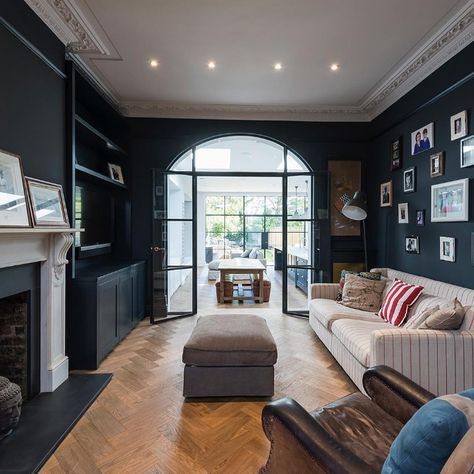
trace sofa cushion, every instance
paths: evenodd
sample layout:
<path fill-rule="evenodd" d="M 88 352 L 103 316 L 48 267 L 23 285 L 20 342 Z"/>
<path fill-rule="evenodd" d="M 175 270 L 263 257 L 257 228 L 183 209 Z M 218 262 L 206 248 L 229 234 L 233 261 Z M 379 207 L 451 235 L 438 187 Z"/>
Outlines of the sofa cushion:
<path fill-rule="evenodd" d="M 343 291 L 347 275 L 354 275 L 371 280 L 381 280 L 381 273 L 372 272 L 364 272 L 366 271 L 359 272 L 347 270 L 341 270 L 341 277 L 339 283 L 339 287 L 338 294 L 335 301 L 342 301 Z"/>
<path fill-rule="evenodd" d="M 351 274 L 347 274 L 345 277 L 345 286 L 344 284 L 341 304 L 348 307 L 365 311 L 377 311 L 380 309 L 382 298 L 382 293 L 385 287 L 385 282 L 368 279 L 364 277 Z"/>
<path fill-rule="evenodd" d="M 219 265 L 221 261 L 220 259 L 216 259 L 216 260 L 211 261 L 208 265 L 209 270 L 218 270 Z"/>
<path fill-rule="evenodd" d="M 391 446 L 390 451 L 382 470 L 383 474 L 404 472 L 439 473 L 456 447 L 474 423 L 474 388 L 457 394 L 441 396 L 430 401 L 419 409 L 403 427 Z"/>
<path fill-rule="evenodd" d="M 249 256 L 253 249 L 248 249 L 244 251 L 240 256 L 242 258 L 249 258 Z"/>
<path fill-rule="evenodd" d="M 371 333 L 376 330 L 393 328 L 393 326 L 379 319 L 378 322 L 366 321 L 361 321 L 345 319 L 341 319 L 332 323 L 332 331 L 334 335 L 346 348 L 363 366 L 368 367 L 370 366 L 370 347 Z"/>
<path fill-rule="evenodd" d="M 417 300 L 410 309 L 406 320 L 404 326 L 407 329 L 414 328 L 420 325 L 419 319 L 427 310 L 432 308 L 436 306 L 442 306 L 450 301 L 442 297 L 435 296 L 427 294 L 421 294 Z"/>
<path fill-rule="evenodd" d="M 347 307 L 333 300 L 317 298 L 309 301 L 309 311 L 325 328 L 331 330 L 331 327 L 334 321 L 341 319 L 350 319 L 380 322 L 380 318 L 374 313 L 355 309 Z"/>
<path fill-rule="evenodd" d="M 443 306 L 433 313 L 429 315 L 419 327 L 421 329 L 453 330 L 458 330 L 463 321 L 465 313 L 465 309 L 456 298 Z"/>
<path fill-rule="evenodd" d="M 205 366 L 273 366 L 277 359 L 277 351 L 275 342 L 264 318 L 258 316 L 245 314 L 221 314 L 200 317 L 188 341 L 184 346 L 182 360 L 186 365 Z"/>

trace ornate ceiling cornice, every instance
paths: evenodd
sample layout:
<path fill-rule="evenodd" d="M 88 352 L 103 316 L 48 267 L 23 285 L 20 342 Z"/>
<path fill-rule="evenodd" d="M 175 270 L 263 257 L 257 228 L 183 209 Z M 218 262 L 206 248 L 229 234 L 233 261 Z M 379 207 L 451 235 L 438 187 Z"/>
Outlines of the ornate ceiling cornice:
<path fill-rule="evenodd" d="M 94 17 L 83 0 L 24 0 L 28 4 L 67 47 L 69 52 L 94 80 L 108 97 L 119 104 L 119 108 L 124 115 L 132 117 L 190 118 L 266 120 L 335 121 L 370 121 L 385 110 L 474 40 L 474 0 L 468 0 L 437 28 L 384 78 L 357 104 L 342 106 L 311 105 L 305 106 L 269 106 L 261 105 L 189 104 L 151 101 L 130 101 L 118 98 L 104 79 L 93 62 L 102 59 L 120 59 L 119 55 Z"/>

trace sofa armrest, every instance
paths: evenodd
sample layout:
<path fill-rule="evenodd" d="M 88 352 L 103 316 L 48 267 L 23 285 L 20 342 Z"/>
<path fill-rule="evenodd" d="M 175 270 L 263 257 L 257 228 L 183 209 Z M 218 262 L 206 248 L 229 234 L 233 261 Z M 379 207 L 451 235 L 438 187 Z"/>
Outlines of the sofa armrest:
<path fill-rule="evenodd" d="M 388 366 L 380 365 L 368 369 L 363 376 L 363 382 L 364 388 L 370 398 L 386 412 L 398 419 L 401 423 L 405 424 L 420 407 L 435 397 L 435 396 L 405 376 Z"/>
<path fill-rule="evenodd" d="M 339 289 L 339 283 L 314 283 L 309 285 L 308 297 L 310 300 L 318 298 L 330 299 L 335 300 L 337 296 Z"/>
<path fill-rule="evenodd" d="M 296 472 L 300 474 L 337 472 L 343 474 L 371 473 L 376 471 L 333 438 L 324 430 L 304 408 L 292 399 L 285 398 L 270 403 L 264 407 L 262 414 L 262 423 L 264 431 L 271 444 L 269 456 L 265 466 L 261 469 L 260 473 L 281 473 Z"/>
<path fill-rule="evenodd" d="M 473 350 L 474 346 L 474 331 L 450 331 L 395 328 L 372 331 L 370 347 L 370 366 L 385 365 L 393 368 L 437 396 L 452 393 L 473 387 L 474 379 Z"/>

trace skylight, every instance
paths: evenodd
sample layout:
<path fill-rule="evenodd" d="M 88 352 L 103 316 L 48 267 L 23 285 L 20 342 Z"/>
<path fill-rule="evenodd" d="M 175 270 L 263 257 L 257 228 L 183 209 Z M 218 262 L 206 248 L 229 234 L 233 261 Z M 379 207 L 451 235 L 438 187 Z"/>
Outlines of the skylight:
<path fill-rule="evenodd" d="M 230 170 L 231 150 L 226 148 L 213 149 L 209 148 L 203 148 L 196 150 L 195 162 L 195 166 L 197 170 Z"/>

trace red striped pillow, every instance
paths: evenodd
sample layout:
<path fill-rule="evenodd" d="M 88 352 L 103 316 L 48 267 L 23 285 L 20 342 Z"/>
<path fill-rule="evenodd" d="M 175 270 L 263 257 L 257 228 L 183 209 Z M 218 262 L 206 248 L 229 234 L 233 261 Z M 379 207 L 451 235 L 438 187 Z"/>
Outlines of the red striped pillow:
<path fill-rule="evenodd" d="M 423 291 L 424 287 L 415 285 L 408 284 L 396 278 L 385 296 L 382 306 L 378 314 L 383 319 L 395 326 L 400 326 L 405 320 L 408 314 L 409 309 L 416 301 Z"/>

